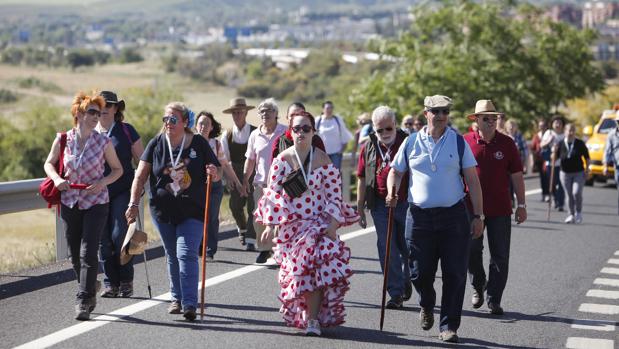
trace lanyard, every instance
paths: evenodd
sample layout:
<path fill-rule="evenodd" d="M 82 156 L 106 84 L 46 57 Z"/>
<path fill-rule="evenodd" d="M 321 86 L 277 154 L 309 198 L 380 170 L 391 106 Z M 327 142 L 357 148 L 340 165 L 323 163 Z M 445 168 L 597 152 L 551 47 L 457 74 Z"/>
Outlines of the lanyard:
<path fill-rule="evenodd" d="M 307 175 L 304 168 L 304 164 L 301 161 L 296 149 L 295 147 L 294 149 L 295 155 L 298 162 L 299 163 L 302 174 L 307 185 L 309 183 L 308 181 L 308 177 L 311 172 L 311 169 L 313 157 L 313 147 L 310 147 L 309 160 L 309 166 Z"/>
<path fill-rule="evenodd" d="M 381 147 L 380 142 L 377 142 L 377 147 L 382 160 L 381 166 L 377 169 L 377 175 L 385 168 L 387 167 L 388 161 L 389 163 L 391 159 L 390 156 L 390 152 L 393 145 L 394 144 L 395 144 L 395 140 L 394 139 L 394 143 L 392 143 L 387 149 L 386 153 L 383 153 Z"/>
<path fill-rule="evenodd" d="M 425 149 L 428 154 L 430 161 L 431 165 L 431 169 L 434 173 L 435 172 L 437 171 L 436 160 L 438 157 L 444 145 L 448 129 L 446 129 L 444 133 L 439 140 L 438 144 L 435 145 L 435 147 L 438 146 L 438 149 L 435 154 L 434 159 L 432 155 L 424 141 L 420 142 Z M 428 141 L 431 136 L 427 132 L 427 128 L 426 130 L 426 134 L 428 137 Z"/>
<path fill-rule="evenodd" d="M 170 140 L 168 135 L 166 133 L 166 141 L 167 141 L 170 158 L 170 160 L 172 164 L 172 168 L 175 169 L 179 162 L 181 157 L 182 151 L 183 151 L 186 137 L 186 135 L 184 132 L 182 142 L 180 148 L 180 150 L 176 158 L 177 159 L 174 159 Z"/>
<path fill-rule="evenodd" d="M 102 128 L 100 124 L 98 125 L 97 130 L 99 133 L 104 134 L 109 138 L 111 137 L 112 130 L 113 130 L 116 124 L 116 122 L 113 122 L 112 126 L 108 129 L 106 133 L 102 133 Z"/>
<path fill-rule="evenodd" d="M 567 149 L 568 149 L 567 158 L 570 158 L 574 147 L 575 141 L 574 141 L 570 144 L 568 143 L 567 136 L 564 141 Z"/>

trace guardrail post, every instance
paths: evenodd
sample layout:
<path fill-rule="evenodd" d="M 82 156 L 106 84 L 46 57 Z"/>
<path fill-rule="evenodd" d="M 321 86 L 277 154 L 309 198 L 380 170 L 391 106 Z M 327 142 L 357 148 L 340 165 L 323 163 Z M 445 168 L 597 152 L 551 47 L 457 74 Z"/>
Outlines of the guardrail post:
<path fill-rule="evenodd" d="M 69 256 L 69 252 L 67 243 L 64 231 L 65 231 L 64 224 L 59 214 L 59 210 L 55 217 L 55 222 L 56 232 L 55 236 L 56 250 L 56 262 L 61 261 L 67 259 Z"/>

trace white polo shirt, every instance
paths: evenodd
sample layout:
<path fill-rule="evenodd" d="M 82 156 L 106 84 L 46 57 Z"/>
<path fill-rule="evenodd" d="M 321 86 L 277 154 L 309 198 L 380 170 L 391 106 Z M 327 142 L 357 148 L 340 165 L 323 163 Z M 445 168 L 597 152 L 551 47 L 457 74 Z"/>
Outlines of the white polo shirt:
<path fill-rule="evenodd" d="M 346 144 L 353 139 L 353 136 L 347 128 L 343 119 L 337 116 L 334 116 L 330 118 L 326 118 L 321 115 L 316 121 L 317 131 L 318 135 L 322 138 L 325 148 L 326 153 L 330 155 L 338 153 L 342 153 Z"/>

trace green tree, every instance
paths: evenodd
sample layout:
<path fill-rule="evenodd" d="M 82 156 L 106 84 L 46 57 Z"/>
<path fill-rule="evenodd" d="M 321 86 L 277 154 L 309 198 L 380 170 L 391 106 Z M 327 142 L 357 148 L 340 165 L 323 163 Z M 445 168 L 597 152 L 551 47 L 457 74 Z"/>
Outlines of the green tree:
<path fill-rule="evenodd" d="M 536 7 L 529 5 L 518 6 L 510 2 L 476 2 L 465 0 L 446 0 L 439 4 L 421 5 L 413 10 L 415 20 L 409 29 L 397 39 L 376 43 L 378 52 L 393 62 L 385 71 L 376 71 L 350 96 L 356 110 L 370 110 L 378 104 L 387 104 L 403 113 L 420 109 L 424 96 L 436 94 L 448 95 L 454 99 L 454 122 L 463 124 L 465 119 L 456 117 L 470 113 L 477 99 L 492 99 L 499 108 L 518 121 L 521 127 L 527 128 L 533 118 L 552 113 L 566 100 L 601 90 L 604 84 L 600 70 L 592 64 L 593 57 L 589 51 L 589 44 L 596 34 L 588 30 L 580 31 L 564 23 L 554 23 L 544 18 Z"/>

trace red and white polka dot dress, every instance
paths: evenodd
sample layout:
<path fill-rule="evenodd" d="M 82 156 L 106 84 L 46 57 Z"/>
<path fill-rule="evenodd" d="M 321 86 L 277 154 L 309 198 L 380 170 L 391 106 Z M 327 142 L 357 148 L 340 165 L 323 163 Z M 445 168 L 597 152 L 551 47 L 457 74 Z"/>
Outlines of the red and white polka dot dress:
<path fill-rule="evenodd" d="M 348 205 L 342 201 L 340 172 L 331 164 L 313 170 L 308 178 L 308 189 L 301 197 L 292 199 L 284 191 L 281 184 L 285 176 L 293 170 L 288 163 L 281 158 L 275 158 L 271 167 L 269 187 L 264 189 L 263 195 L 254 214 L 257 223 L 279 225 L 278 234 L 275 238 L 274 258 L 280 266 L 278 281 L 281 287 L 279 298 L 282 303 L 280 310 L 287 325 L 302 328 L 307 327 L 308 314 L 303 293 L 320 289 L 323 293 L 323 299 L 318 317 L 321 327 L 340 325 L 344 322 L 345 312 L 342 302 L 349 285 L 348 279 L 353 273 L 349 265 L 350 251 L 339 238 L 335 242 L 323 233 L 333 216 L 342 225 L 349 225 L 359 220 L 357 213 Z"/>

